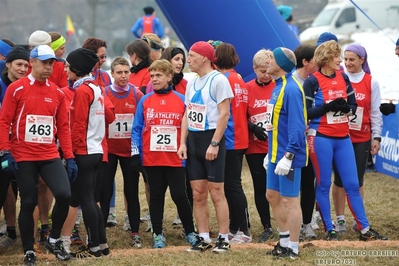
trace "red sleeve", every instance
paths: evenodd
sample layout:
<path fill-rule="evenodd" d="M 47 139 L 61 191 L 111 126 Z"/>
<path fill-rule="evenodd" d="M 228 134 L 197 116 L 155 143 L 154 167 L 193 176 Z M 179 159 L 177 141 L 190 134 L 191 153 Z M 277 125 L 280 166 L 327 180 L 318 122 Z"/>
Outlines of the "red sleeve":
<path fill-rule="evenodd" d="M 77 88 L 75 93 L 72 105 L 74 110 L 74 115 L 73 124 L 71 125 L 72 131 L 71 129 L 71 134 L 73 149 L 78 146 L 80 142 L 86 138 L 85 136 L 87 129 L 88 117 L 90 105 L 94 99 L 94 94 L 92 90 L 86 85 L 82 85 Z"/>
<path fill-rule="evenodd" d="M 60 142 L 60 145 L 64 155 L 64 158 L 67 159 L 74 158 L 74 156 L 72 150 L 71 134 L 69 125 L 68 110 L 66 104 L 66 102 L 64 93 L 59 92 L 60 101 L 60 105 L 57 112 L 56 117 L 57 131 L 57 135 Z"/>
<path fill-rule="evenodd" d="M 9 138 L 10 127 L 13 121 L 16 112 L 17 106 L 17 100 L 14 94 L 15 89 L 22 84 L 18 82 L 19 86 L 15 83 L 10 84 L 7 89 L 3 101 L 1 109 L 0 120 L 0 150 L 10 150 L 10 146 L 11 146 Z"/>
<path fill-rule="evenodd" d="M 115 121 L 115 110 L 114 106 L 109 98 L 104 92 L 104 90 L 103 89 L 104 101 L 104 105 L 105 121 L 106 125 L 108 125 Z"/>

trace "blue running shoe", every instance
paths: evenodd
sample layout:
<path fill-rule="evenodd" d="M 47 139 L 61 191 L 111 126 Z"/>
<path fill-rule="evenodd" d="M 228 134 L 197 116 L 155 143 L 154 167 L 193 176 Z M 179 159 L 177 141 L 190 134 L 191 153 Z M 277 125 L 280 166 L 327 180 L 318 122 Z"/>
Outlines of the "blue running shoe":
<path fill-rule="evenodd" d="M 164 248 L 165 246 L 166 239 L 165 238 L 162 234 L 157 234 L 159 235 L 154 234 L 153 238 L 154 240 L 154 244 L 153 248 Z"/>
<path fill-rule="evenodd" d="M 186 237 L 186 241 L 193 247 L 196 245 L 199 238 L 199 235 L 197 233 L 193 232 L 189 233 Z"/>

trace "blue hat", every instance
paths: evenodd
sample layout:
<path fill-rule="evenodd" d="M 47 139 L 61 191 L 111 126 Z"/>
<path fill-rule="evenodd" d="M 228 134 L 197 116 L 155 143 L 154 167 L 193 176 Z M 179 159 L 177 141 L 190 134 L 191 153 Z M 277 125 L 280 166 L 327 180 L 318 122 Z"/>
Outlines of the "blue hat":
<path fill-rule="evenodd" d="M 54 52 L 51 48 L 50 46 L 46 45 L 38 45 L 40 46 L 36 46 L 30 53 L 30 57 L 32 58 L 36 58 L 42 61 L 50 59 L 55 59 L 56 57 Z"/>
<path fill-rule="evenodd" d="M 285 20 L 286 20 L 291 16 L 293 9 L 291 6 L 279 5 L 277 8 L 280 13 L 284 19 Z"/>
<path fill-rule="evenodd" d="M 8 57 L 7 56 L 12 47 L 8 44 L 5 42 L 1 40 L 0 41 L 0 55 L 1 53 L 4 57 Z"/>
<path fill-rule="evenodd" d="M 326 32 L 322 33 L 319 37 L 317 41 L 316 46 L 318 46 L 325 42 L 332 40 L 336 41 L 337 42 L 338 42 L 338 38 L 333 33 L 329 32 Z"/>

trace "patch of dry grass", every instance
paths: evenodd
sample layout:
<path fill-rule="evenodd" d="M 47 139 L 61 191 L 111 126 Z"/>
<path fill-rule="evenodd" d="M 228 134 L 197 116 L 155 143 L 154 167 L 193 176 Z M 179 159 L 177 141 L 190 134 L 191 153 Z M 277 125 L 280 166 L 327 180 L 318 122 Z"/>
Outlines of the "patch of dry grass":
<path fill-rule="evenodd" d="M 390 241 L 363 242 L 357 241 L 358 235 L 352 231 L 340 236 L 341 241 L 335 243 L 324 241 L 325 235 L 321 229 L 316 231 L 320 240 L 301 243 L 300 247 L 301 259 L 294 262 L 277 260 L 265 255 L 266 251 L 272 249 L 277 240 L 277 235 L 273 242 L 261 244 L 255 243 L 237 246 L 233 246 L 231 251 L 227 254 L 213 254 L 209 252 L 193 254 L 183 251 L 189 247 L 181 235 L 181 228 L 173 228 L 172 223 L 176 215 L 176 208 L 167 191 L 164 224 L 167 248 L 160 250 L 152 249 L 153 242 L 150 233 L 144 232 L 146 224 L 142 223 L 140 229 L 143 242 L 143 248 L 139 250 L 131 248 L 129 233 L 122 230 L 124 213 L 123 190 L 121 172 L 117 172 L 117 210 L 118 226 L 111 228 L 107 228 L 107 234 L 112 253 L 110 257 L 97 260 L 81 261 L 57 262 L 52 255 L 39 254 L 37 265 L 81 265 L 90 263 L 92 265 L 190 265 L 208 265 L 212 264 L 223 265 L 312 265 L 319 263 L 332 263 L 344 265 L 398 265 L 399 257 L 399 213 L 397 209 L 399 189 L 399 180 L 377 173 L 366 173 L 365 180 L 365 200 L 366 210 L 371 224 L 379 233 L 389 237 Z M 249 205 L 249 210 L 251 221 L 251 232 L 255 242 L 263 231 L 254 203 L 251 177 L 245 162 L 243 169 L 242 179 Z M 18 245 L 0 253 L 0 265 L 19 265 L 23 260 L 21 244 L 19 240 Z M 145 199 L 143 183 L 140 179 L 140 198 L 142 215 L 146 214 L 148 207 Z M 211 210 L 212 217 L 211 222 L 211 229 L 217 233 L 217 227 L 214 216 L 215 211 Z M 390 254 L 372 253 L 374 249 L 386 252 L 390 250 L 394 252 Z M 346 253 L 354 250 L 367 256 L 359 255 L 351 255 Z M 349 208 L 345 208 L 348 222 L 351 216 Z M 275 222 L 272 217 L 272 227 L 276 228 Z"/>

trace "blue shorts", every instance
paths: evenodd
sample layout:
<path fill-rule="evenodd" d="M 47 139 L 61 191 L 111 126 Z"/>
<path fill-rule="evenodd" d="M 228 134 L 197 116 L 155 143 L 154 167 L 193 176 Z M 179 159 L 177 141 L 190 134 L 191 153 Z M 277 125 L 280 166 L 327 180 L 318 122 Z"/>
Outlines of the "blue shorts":
<path fill-rule="evenodd" d="M 301 180 L 301 168 L 294 168 L 285 176 L 280 176 L 275 174 L 274 171 L 277 165 L 277 164 L 269 162 L 267 172 L 267 180 L 266 184 L 267 184 L 266 188 L 269 189 L 274 190 L 279 192 L 281 196 L 288 197 L 297 197 L 299 196 Z"/>

